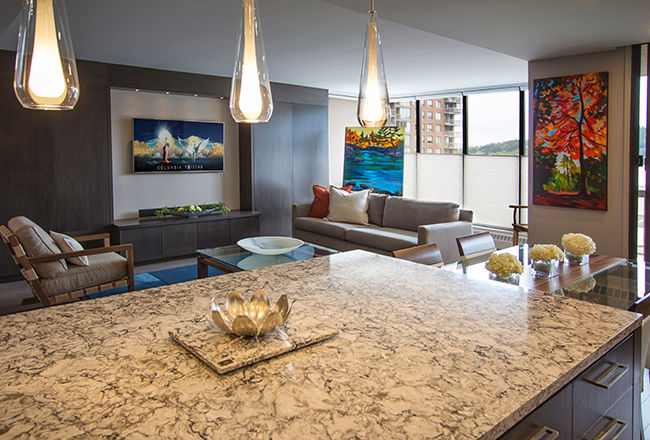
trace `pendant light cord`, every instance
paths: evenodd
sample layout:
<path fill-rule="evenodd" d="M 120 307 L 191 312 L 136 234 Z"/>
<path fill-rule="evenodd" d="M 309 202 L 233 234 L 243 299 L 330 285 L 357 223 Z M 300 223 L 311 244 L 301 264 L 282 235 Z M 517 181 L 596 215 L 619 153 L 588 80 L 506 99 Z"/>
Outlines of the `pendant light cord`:
<path fill-rule="evenodd" d="M 371 0 L 371 8 L 369 12 L 369 13 L 374 14 L 375 12 L 374 4 L 374 0 Z"/>

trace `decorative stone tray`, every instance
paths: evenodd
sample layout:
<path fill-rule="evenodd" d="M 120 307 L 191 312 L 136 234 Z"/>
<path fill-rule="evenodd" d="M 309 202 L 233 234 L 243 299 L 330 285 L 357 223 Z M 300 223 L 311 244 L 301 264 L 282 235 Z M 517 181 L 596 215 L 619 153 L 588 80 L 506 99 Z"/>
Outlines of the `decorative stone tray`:
<path fill-rule="evenodd" d="M 170 337 L 176 342 L 219 374 L 223 374 L 268 359 L 323 341 L 337 335 L 340 331 L 315 321 L 306 320 L 296 323 L 292 320 L 284 326 L 274 332 L 259 338 L 247 338 L 226 334 L 214 325 L 209 315 L 195 323 L 190 322 L 184 327 L 169 332 Z"/>

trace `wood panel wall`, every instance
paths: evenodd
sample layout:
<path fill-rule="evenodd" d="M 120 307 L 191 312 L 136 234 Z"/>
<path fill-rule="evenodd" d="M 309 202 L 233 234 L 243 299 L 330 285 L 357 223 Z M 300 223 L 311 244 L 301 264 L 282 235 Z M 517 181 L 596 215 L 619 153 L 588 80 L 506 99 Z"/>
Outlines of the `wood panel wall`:
<path fill-rule="evenodd" d="M 81 89 L 80 98 L 74 110 L 58 112 L 24 110 L 15 97 L 13 83 L 15 52 L 0 50 L 0 161 L 3 167 L 0 176 L 0 225 L 16 215 L 26 215 L 45 229 L 77 234 L 107 231 L 113 220 L 110 120 L 110 88 L 136 89 L 216 97 L 228 97 L 230 92 L 230 78 L 184 73 L 77 60 Z M 270 122 L 266 124 L 240 124 L 240 197 L 242 210 L 263 210 L 261 232 L 290 235 L 290 212 L 292 202 L 311 200 L 311 183 L 326 185 L 328 180 L 327 90 L 272 83 L 275 108 Z M 3 245 L 0 249 L 0 282 L 19 279 L 18 271 Z"/>

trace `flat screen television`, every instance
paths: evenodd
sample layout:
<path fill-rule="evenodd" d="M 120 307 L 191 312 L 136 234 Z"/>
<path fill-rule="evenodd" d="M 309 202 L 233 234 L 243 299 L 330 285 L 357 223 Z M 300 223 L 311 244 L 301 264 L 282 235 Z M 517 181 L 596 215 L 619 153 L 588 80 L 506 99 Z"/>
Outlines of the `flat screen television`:
<path fill-rule="evenodd" d="M 138 173 L 166 173 L 189 172 L 219 172 L 224 170 L 224 124 L 220 122 L 207 122 L 133 118 L 133 172 Z"/>

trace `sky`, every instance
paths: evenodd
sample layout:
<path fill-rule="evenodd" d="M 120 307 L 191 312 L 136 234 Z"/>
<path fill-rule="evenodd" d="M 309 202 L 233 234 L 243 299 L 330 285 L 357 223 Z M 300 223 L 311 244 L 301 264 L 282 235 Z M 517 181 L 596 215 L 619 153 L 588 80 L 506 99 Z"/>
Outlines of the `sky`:
<path fill-rule="evenodd" d="M 519 91 L 512 91 L 484 93 L 468 95 L 468 141 L 470 147 L 484 145 L 489 143 L 517 139 L 519 135 Z"/>

